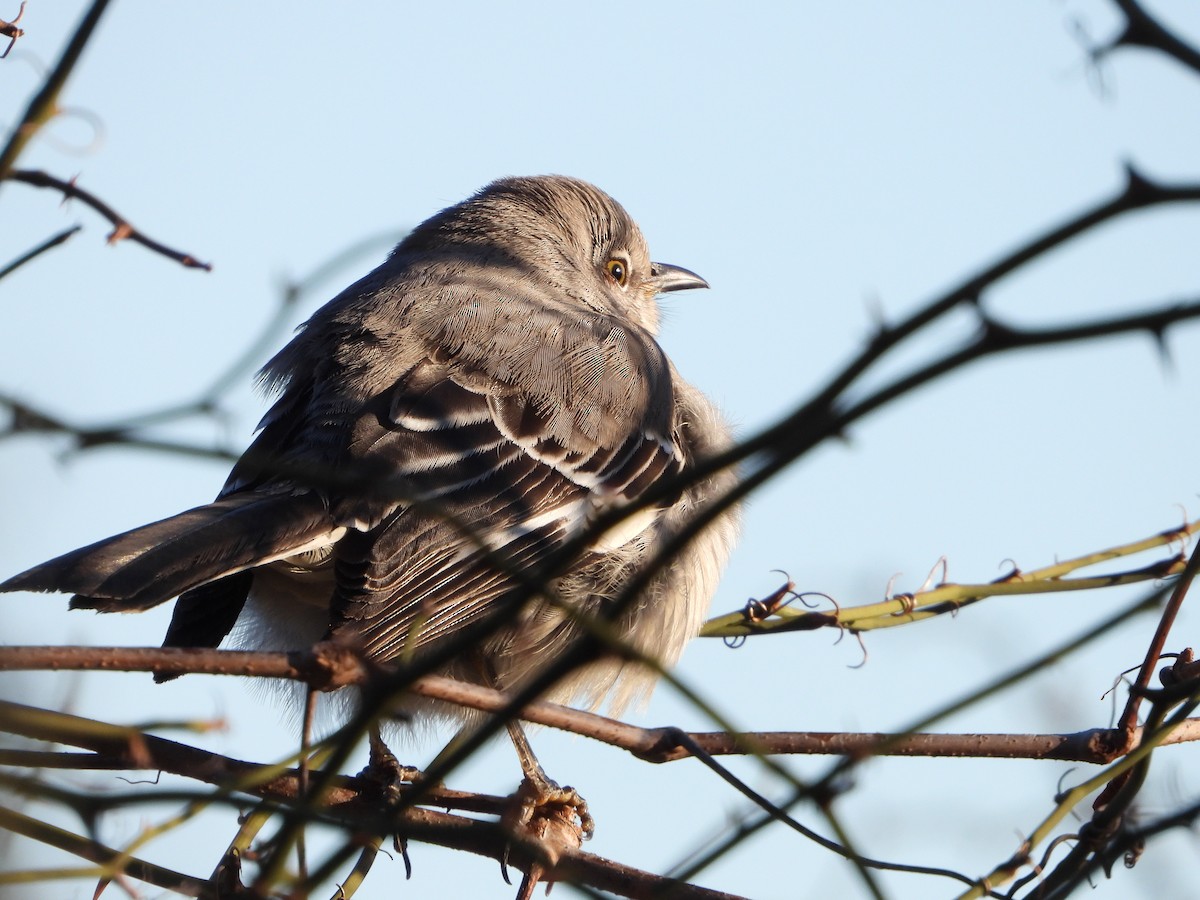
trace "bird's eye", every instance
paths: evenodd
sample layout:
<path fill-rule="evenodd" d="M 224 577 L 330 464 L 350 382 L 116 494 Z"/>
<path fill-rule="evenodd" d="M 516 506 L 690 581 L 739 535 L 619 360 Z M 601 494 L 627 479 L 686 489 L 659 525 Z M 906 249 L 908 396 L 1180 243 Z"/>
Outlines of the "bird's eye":
<path fill-rule="evenodd" d="M 623 260 L 614 258 L 609 260 L 605 265 L 605 269 L 614 282 L 623 287 L 625 286 L 628 278 L 628 270 L 627 265 Z"/>

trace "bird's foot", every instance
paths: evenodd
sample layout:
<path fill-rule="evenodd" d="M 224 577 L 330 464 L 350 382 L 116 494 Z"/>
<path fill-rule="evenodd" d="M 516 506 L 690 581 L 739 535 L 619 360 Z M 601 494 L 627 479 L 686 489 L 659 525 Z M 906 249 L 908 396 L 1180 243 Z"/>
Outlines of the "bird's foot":
<path fill-rule="evenodd" d="M 528 900 L 546 872 L 546 864 L 553 866 L 564 852 L 579 850 L 583 840 L 591 839 L 595 824 L 584 799 L 572 786 L 562 787 L 545 776 L 531 778 L 527 775 L 511 799 L 511 805 L 501 820 L 516 842 L 534 842 L 539 851 L 529 865 L 517 894 L 517 900 Z M 507 882 L 507 870 L 511 843 L 505 850 L 500 863 Z"/>
<path fill-rule="evenodd" d="M 395 808 L 399 803 L 406 787 L 410 787 L 423 776 L 418 768 L 401 764 L 384 742 L 376 729 L 372 729 L 369 734 L 369 764 L 357 775 L 374 786 L 379 792 L 386 808 Z M 408 854 L 407 841 L 397 833 L 392 836 L 393 849 L 403 858 L 407 877 L 412 878 L 412 864 Z"/>
<path fill-rule="evenodd" d="M 581 840 L 590 840 L 594 834 L 595 822 L 589 811 L 586 800 L 571 786 L 560 787 L 557 783 L 543 775 L 531 778 L 527 773 L 513 798 L 513 806 L 505 816 L 505 823 L 525 829 L 538 819 L 558 819 L 571 823 L 578 830 Z"/>
<path fill-rule="evenodd" d="M 387 802 L 394 802 L 398 800 L 404 787 L 411 785 L 421 777 L 421 771 L 414 767 L 401 764 L 377 733 L 373 729 L 369 737 L 369 763 L 358 775 L 377 785 Z"/>

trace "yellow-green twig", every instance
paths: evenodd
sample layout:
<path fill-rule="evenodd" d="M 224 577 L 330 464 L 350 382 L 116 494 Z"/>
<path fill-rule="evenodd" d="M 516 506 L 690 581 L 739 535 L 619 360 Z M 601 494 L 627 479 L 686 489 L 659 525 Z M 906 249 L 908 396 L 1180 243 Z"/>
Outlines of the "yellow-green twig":
<path fill-rule="evenodd" d="M 1098 589 L 1146 582 L 1176 575 L 1184 568 L 1185 560 L 1182 553 L 1158 560 L 1140 568 L 1096 575 L 1067 578 L 1070 573 L 1108 561 L 1184 541 L 1200 529 L 1200 519 L 1182 526 L 1122 545 L 1094 552 L 1025 572 L 1015 569 L 996 581 L 976 584 L 943 583 L 922 591 L 894 595 L 881 602 L 851 606 L 841 606 L 829 611 L 814 611 L 783 604 L 764 617 L 755 617 L 749 605 L 745 610 L 716 617 L 707 622 L 701 632 L 701 636 L 731 638 L 745 637 L 755 634 L 780 633 L 828 627 L 848 629 L 855 632 L 902 625 L 954 611 L 989 597 L 1030 595 Z"/>

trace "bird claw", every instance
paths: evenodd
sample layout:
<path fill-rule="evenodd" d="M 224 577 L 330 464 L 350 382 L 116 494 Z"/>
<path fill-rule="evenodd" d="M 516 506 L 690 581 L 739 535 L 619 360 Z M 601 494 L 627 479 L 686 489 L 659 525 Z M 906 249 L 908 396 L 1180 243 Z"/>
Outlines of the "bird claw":
<path fill-rule="evenodd" d="M 583 797 L 572 786 L 561 787 L 549 778 L 531 778 L 528 773 L 511 799 L 512 803 L 502 818 L 502 822 L 515 840 L 535 840 L 552 866 L 565 850 L 578 850 L 584 840 L 592 839 L 595 827 L 595 822 Z M 517 896 L 519 900 L 530 897 L 535 886 L 540 882 L 546 869 L 541 862 L 533 861 L 523 879 Z M 511 842 L 505 847 L 501 860 L 502 873 L 508 883 L 507 871 Z"/>
<path fill-rule="evenodd" d="M 553 819 L 571 823 L 579 833 L 580 840 L 590 840 L 594 834 L 595 822 L 589 811 L 586 800 L 571 786 L 561 787 L 549 778 L 533 779 L 526 775 L 513 798 L 514 804 L 506 816 L 506 824 L 528 831 L 536 819 Z"/>
<path fill-rule="evenodd" d="M 409 786 L 421 778 L 422 774 L 418 768 L 401 764 L 379 736 L 373 732 L 370 737 L 369 764 L 360 772 L 359 776 L 377 785 L 387 801 L 393 803 L 399 800 L 404 786 Z"/>

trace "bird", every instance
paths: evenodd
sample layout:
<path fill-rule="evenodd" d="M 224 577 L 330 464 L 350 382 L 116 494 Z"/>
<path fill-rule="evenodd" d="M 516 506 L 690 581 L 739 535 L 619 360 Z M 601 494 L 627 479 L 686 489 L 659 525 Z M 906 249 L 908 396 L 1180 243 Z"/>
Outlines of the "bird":
<path fill-rule="evenodd" d="M 661 293 L 709 287 L 689 269 L 652 261 L 640 229 L 621 205 L 588 182 L 562 176 L 502 178 L 426 220 L 403 238 L 382 264 L 319 309 L 260 372 L 261 385 L 278 395 L 214 501 L 62 555 L 0 583 L 0 590 L 71 593 L 70 607 L 107 613 L 144 611 L 177 597 L 163 646 L 217 648 L 235 629 L 255 649 L 295 650 L 326 639 L 347 642 L 376 664 L 414 662 L 441 652 L 438 673 L 508 691 L 520 688 L 566 654 L 585 631 L 586 618 L 608 616 L 618 647 L 588 660 L 548 690 L 543 699 L 595 707 L 607 700 L 615 713 L 649 693 L 658 675 L 639 655 L 672 667 L 702 623 L 738 531 L 735 470 L 727 466 L 690 471 L 730 449 L 731 432 L 716 405 L 681 377 L 657 341 Z M 415 696 L 402 702 L 405 715 L 469 722 L 476 713 Z M 468 646 L 453 643 L 506 604 L 513 608 Z M 530 590 L 527 576 L 554 561 L 556 565 L 542 590 Z M 670 559 L 659 558 L 701 518 L 707 522 Z M 635 597 L 622 594 L 639 577 L 644 585 Z"/>

